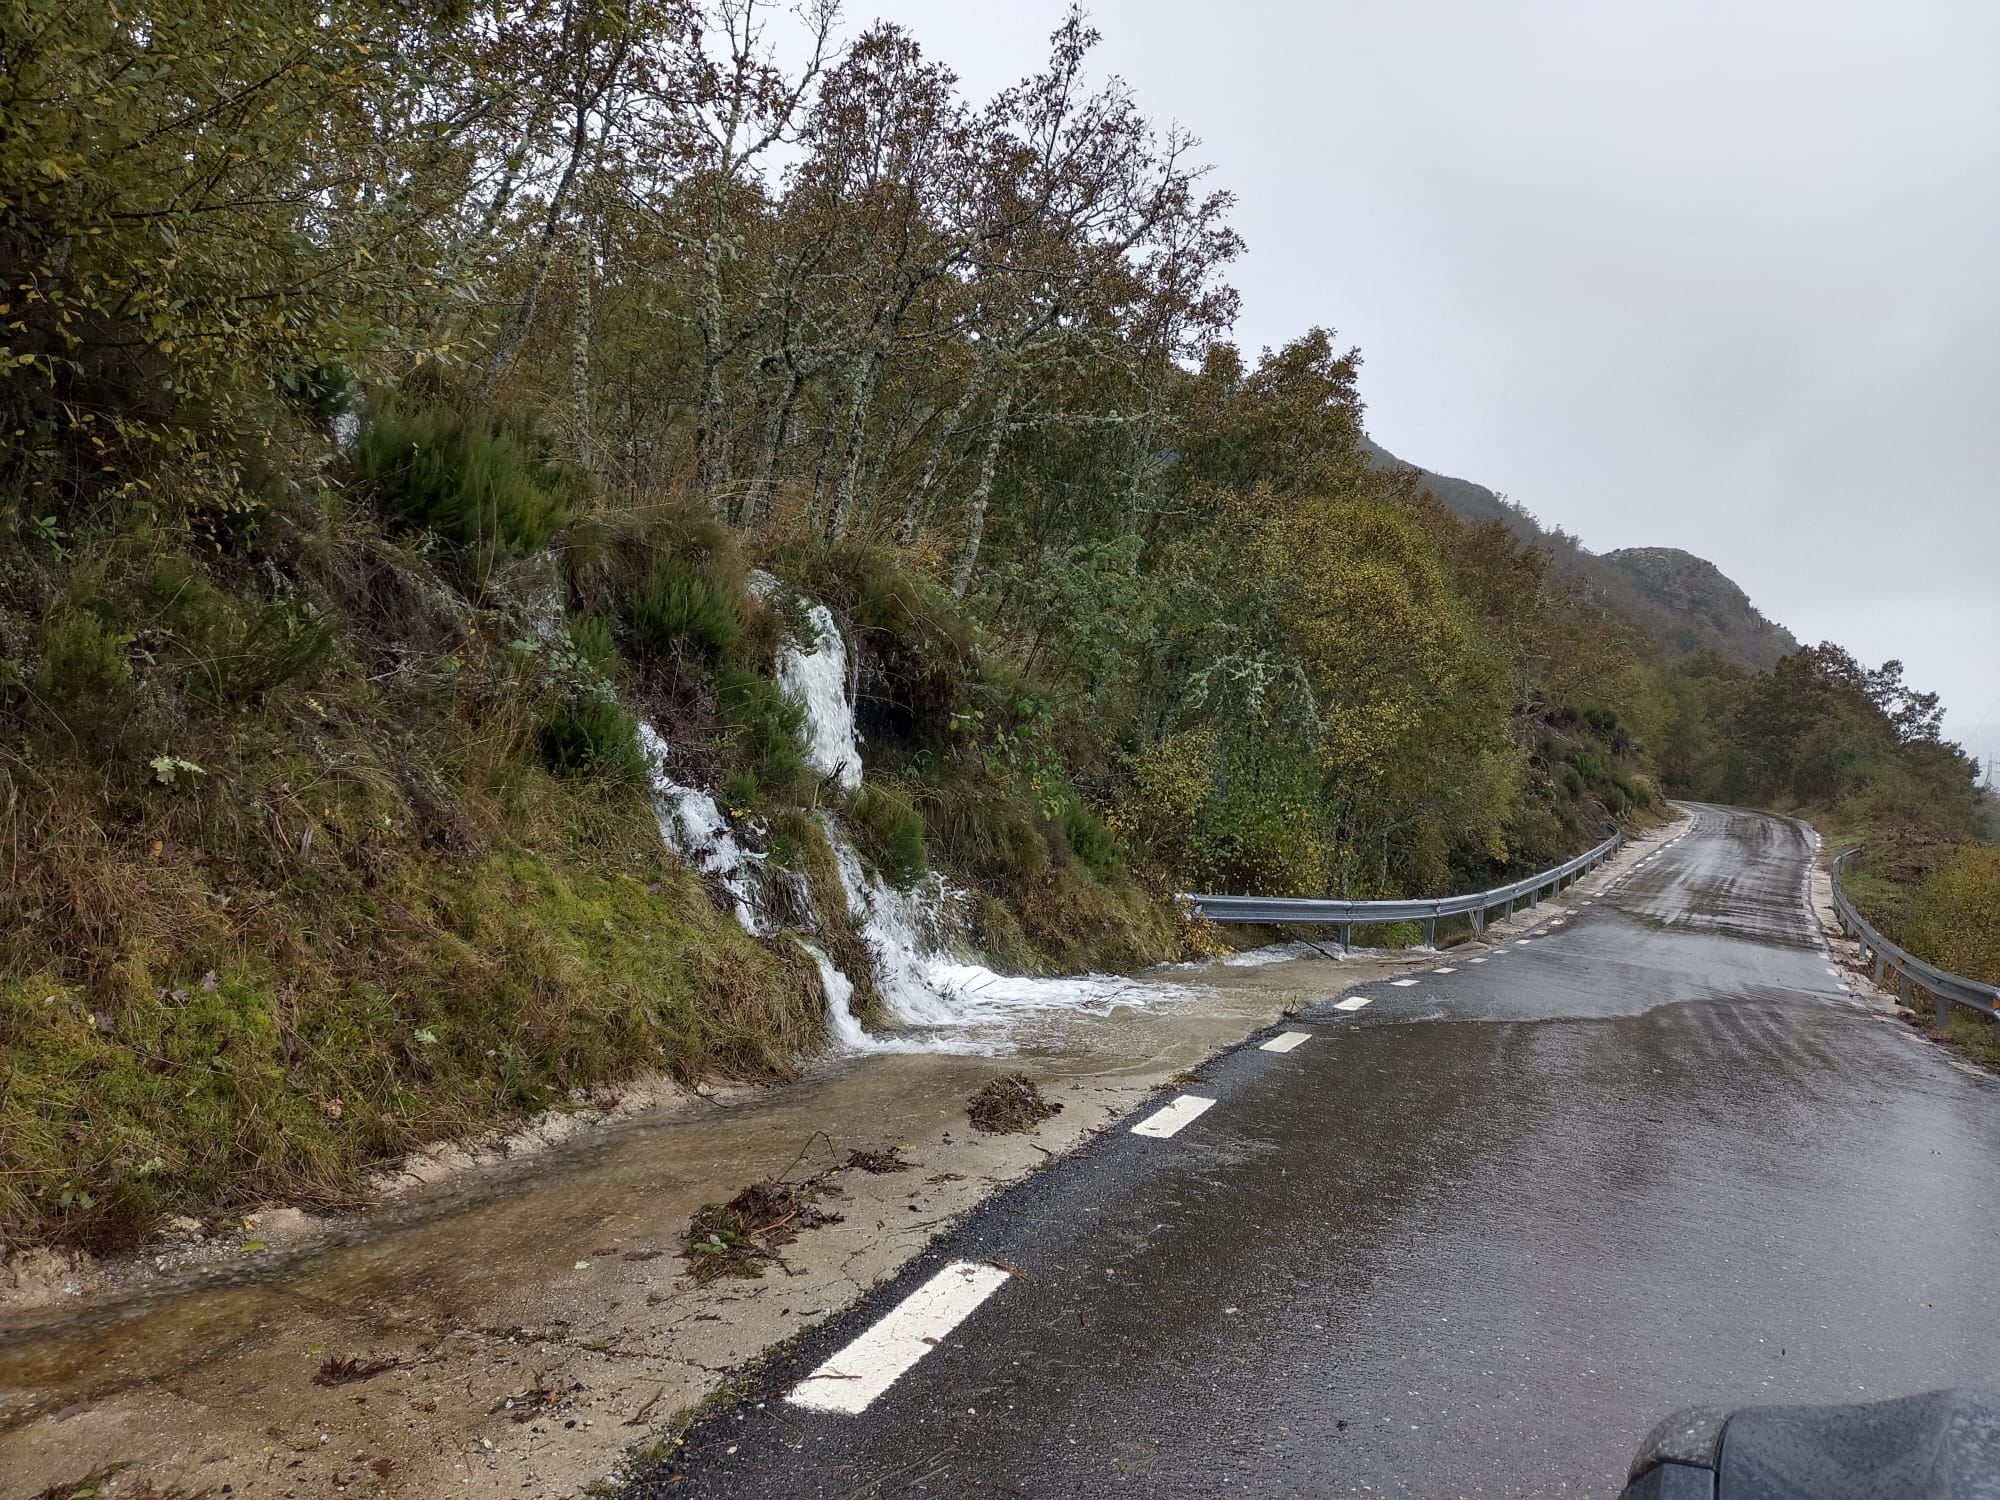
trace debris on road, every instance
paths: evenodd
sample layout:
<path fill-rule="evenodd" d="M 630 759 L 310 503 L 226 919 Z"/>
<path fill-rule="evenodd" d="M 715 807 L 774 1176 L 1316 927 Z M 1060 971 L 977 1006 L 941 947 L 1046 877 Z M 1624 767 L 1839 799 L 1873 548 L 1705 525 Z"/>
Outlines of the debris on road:
<path fill-rule="evenodd" d="M 777 1259 L 777 1249 L 796 1240 L 800 1231 L 840 1222 L 842 1216 L 817 1207 L 821 1194 L 840 1190 L 816 1176 L 797 1184 L 768 1179 L 749 1185 L 726 1204 L 704 1206 L 693 1215 L 683 1241 L 683 1254 L 697 1283 L 706 1284 L 724 1276 L 761 1277 L 765 1263 Z"/>
<path fill-rule="evenodd" d="M 393 1358 L 383 1359 L 340 1358 L 328 1356 L 312 1379 L 314 1385 L 329 1387 L 363 1381 L 385 1372 L 401 1367 L 401 1361 Z"/>
<path fill-rule="evenodd" d="M 900 1154 L 900 1147 L 892 1145 L 881 1151 L 852 1150 L 844 1166 L 848 1169 L 857 1169 L 872 1175 L 879 1175 L 911 1170 L 917 1164 L 903 1159 Z"/>
<path fill-rule="evenodd" d="M 971 1096 L 967 1104 L 967 1114 L 974 1129 L 988 1133 L 1027 1133 L 1062 1110 L 1062 1103 L 1045 1100 L 1037 1085 L 1025 1075 L 1017 1074 L 994 1079 Z"/>

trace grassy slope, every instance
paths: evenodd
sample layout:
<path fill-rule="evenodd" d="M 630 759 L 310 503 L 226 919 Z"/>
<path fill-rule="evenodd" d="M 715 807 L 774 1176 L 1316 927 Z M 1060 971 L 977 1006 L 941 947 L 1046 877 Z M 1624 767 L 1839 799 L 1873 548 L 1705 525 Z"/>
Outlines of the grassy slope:
<path fill-rule="evenodd" d="M 6 1079 L 0 1085 L 0 1237 L 118 1244 L 166 1212 L 214 1213 L 268 1196 L 323 1203 L 352 1194 L 362 1168 L 417 1144 L 506 1121 L 639 1071 L 781 1075 L 821 1036 L 823 1004 L 810 963 L 792 947 L 752 942 L 662 846 L 644 788 L 628 778 L 557 778 L 543 768 L 536 744 L 547 668 L 502 610 L 457 605 L 429 562 L 330 502 L 261 518 L 271 582 L 229 551 L 138 527 L 70 540 L 64 555 L 16 553 L 0 590 L 0 654 L 11 669 L 0 777 L 0 1039 Z M 281 605 L 319 629 L 297 661 L 259 646 L 260 623 Z"/>
<path fill-rule="evenodd" d="M 665 853 L 645 789 L 628 763 L 557 776 L 548 769 L 547 725 L 577 695 L 572 670 L 539 635 L 552 592 L 548 567 L 518 563 L 473 591 L 427 548 L 383 532 L 366 511 L 331 493 L 261 513 L 251 542 L 138 523 L 15 554 L 0 580 L 0 692 L 9 722 L 0 750 L 0 1141 L 0 1240 L 117 1246 L 169 1214 L 217 1215 L 273 1198 L 318 1205 L 351 1200 L 364 1169 L 417 1145 L 499 1125 L 640 1071 L 780 1078 L 823 1043 L 824 1005 L 814 967 L 794 943 L 752 941 L 695 875 Z M 900 836 L 980 886 L 981 936 L 1002 961 L 1024 969 L 1129 967 L 1170 955 L 1176 938 L 1166 911 L 1117 867 L 1093 873 L 1052 819 L 973 764 Z M 774 859 L 805 876 L 828 945 L 871 1005 L 865 959 L 815 816 L 774 795 L 765 799 Z M 661 689 L 659 664 L 620 670 L 622 688 L 653 704 L 670 739 L 721 774 L 758 761 L 753 737 L 730 740 L 703 697 Z M 878 859 L 891 852 L 857 805 L 842 810 Z"/>

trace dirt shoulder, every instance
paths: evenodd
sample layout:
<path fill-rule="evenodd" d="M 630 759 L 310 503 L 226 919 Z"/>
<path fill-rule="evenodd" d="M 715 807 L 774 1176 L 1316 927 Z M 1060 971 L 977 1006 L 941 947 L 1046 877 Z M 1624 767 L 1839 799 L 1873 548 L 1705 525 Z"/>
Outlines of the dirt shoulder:
<path fill-rule="evenodd" d="M 1185 1002 L 1056 1017 L 1007 1058 L 895 1053 L 829 1061 L 797 1084 L 712 1100 L 686 1099 L 576 1135 L 531 1159 L 462 1165 L 354 1220 L 293 1225 L 293 1245 L 229 1236 L 180 1264 L 166 1248 L 107 1277 L 103 1290 L 0 1321 L 0 1500 L 23 1500 L 120 1468 L 113 1494 L 565 1496 L 608 1485 L 629 1451 L 653 1442 L 759 1352 L 849 1305 L 986 1199 L 1114 1124 L 1162 1086 L 1295 1007 L 1429 960 L 1416 953 L 1220 964 L 1153 974 L 1186 988 Z M 834 1217 L 775 1245 L 761 1277 L 697 1280 L 680 1251 L 691 1216 L 758 1181 L 820 1179 L 814 1217 Z M 984 1134 L 969 1124 L 966 1100 L 997 1077 L 1025 1072 L 1062 1111 L 1025 1134 Z M 910 1170 L 872 1173 L 849 1157 L 893 1149 Z M 1619 863 L 1638 859 L 1674 831 L 1669 826 L 1632 842 Z"/>

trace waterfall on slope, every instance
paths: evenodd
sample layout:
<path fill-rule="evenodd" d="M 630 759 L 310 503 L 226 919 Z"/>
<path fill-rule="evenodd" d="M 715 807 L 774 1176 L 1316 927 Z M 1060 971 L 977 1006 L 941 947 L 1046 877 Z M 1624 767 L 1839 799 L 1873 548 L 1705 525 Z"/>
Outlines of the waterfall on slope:
<path fill-rule="evenodd" d="M 819 971 L 832 1044 L 848 1052 L 930 1050 L 1005 1054 L 1033 1037 L 1036 1019 L 1076 1013 L 1104 1015 L 1120 1005 L 1144 1005 L 1176 992 L 1123 977 L 1092 974 L 1054 978 L 1002 975 L 975 960 L 968 938 L 971 897 L 934 872 L 902 891 L 867 866 L 832 815 L 821 814 L 821 824 L 835 859 L 849 915 L 867 947 L 874 984 L 896 1030 L 870 1033 L 852 1012 L 853 983 L 818 942 L 800 940 Z M 746 931 L 762 935 L 772 927 L 765 856 L 744 850 L 712 796 L 676 782 L 667 771 L 668 745 L 651 725 L 642 723 L 638 734 L 647 759 L 662 837 L 680 857 L 723 884 Z M 809 651 L 798 640 L 786 640 L 778 657 L 778 685 L 802 710 L 801 740 L 810 766 L 851 794 L 862 785 L 863 765 L 848 688 L 850 655 L 830 609 L 800 600 L 813 637 Z M 774 576 L 761 572 L 752 575 L 752 592 L 768 601 L 785 588 Z M 808 898 L 801 920 L 816 927 Z"/>
<path fill-rule="evenodd" d="M 848 697 L 848 653 L 830 610 L 822 604 L 812 604 L 806 614 L 817 640 L 812 651 L 803 651 L 797 642 L 788 640 L 780 650 L 778 664 L 780 687 L 804 709 L 803 739 L 807 761 L 822 777 L 836 777 L 842 790 L 852 793 L 861 785 L 863 770 L 852 705 Z"/>
<path fill-rule="evenodd" d="M 737 920 L 752 936 L 761 933 L 756 904 L 764 856 L 746 852 L 736 840 L 727 818 L 709 794 L 677 783 L 667 771 L 669 746 L 651 723 L 639 722 L 638 739 L 647 764 L 656 818 L 663 840 L 671 850 L 702 873 L 717 877 L 732 897 Z"/>
<path fill-rule="evenodd" d="M 1090 974 L 1055 977 L 1004 975 L 953 949 L 964 946 L 965 913 L 971 898 L 933 872 L 909 891 L 900 891 L 864 866 L 857 852 L 829 821 L 825 828 L 836 858 L 850 913 L 868 947 L 877 990 L 894 1020 L 940 1050 L 994 1054 L 1010 1052 L 1034 1036 L 1036 1021 L 1064 1014 L 1107 1015 L 1120 1005 L 1142 1006 L 1176 993 L 1169 988 L 1115 975 Z"/>

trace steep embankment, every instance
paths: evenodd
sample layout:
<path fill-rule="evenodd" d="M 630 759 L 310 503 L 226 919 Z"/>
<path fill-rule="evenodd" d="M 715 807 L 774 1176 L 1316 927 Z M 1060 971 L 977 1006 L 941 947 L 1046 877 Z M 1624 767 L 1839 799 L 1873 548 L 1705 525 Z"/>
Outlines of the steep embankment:
<path fill-rule="evenodd" d="M 9 1084 L 0 1094 L 0 1234 L 7 1244 L 123 1245 L 177 1214 L 211 1222 L 272 1198 L 313 1207 L 351 1200 L 371 1164 L 569 1102 L 638 1073 L 774 1079 L 828 1045 L 980 1047 L 1021 1009 L 1100 1004 L 1102 983 L 1003 978 L 974 957 L 997 950 L 1014 970 L 1132 966 L 1170 953 L 1172 921 L 1101 848 L 1103 828 L 1075 799 L 1048 809 L 946 728 L 984 702 L 976 668 L 915 580 L 881 576 L 863 601 L 854 560 L 816 566 L 878 643 L 857 662 L 831 609 L 745 567 L 726 539 L 674 518 L 638 536 L 622 573 L 578 540 L 556 552 L 462 554 L 379 527 L 366 510 L 329 493 L 259 513 L 255 546 L 212 553 L 138 525 L 23 554 L 0 589 L 0 694 L 14 721 L 0 792 L 9 832 L 0 935 L 0 1039 Z M 919 776 L 863 778 L 853 699 L 856 682 L 905 746 L 928 745 Z M 491 448 L 519 488 L 546 477 L 517 453 Z M 933 844 L 978 883 L 978 895 L 935 868 Z M 478 466 L 454 452 L 453 484 Z M 887 1041 L 868 1027 L 924 1030 Z"/>
<path fill-rule="evenodd" d="M 1646 636 L 1672 653 L 1685 655 L 1707 650 L 1758 670 L 1767 670 L 1799 644 L 1787 629 L 1763 617 L 1740 587 L 1707 560 L 1673 547 L 1641 547 L 1594 554 L 1567 532 L 1547 529 L 1523 507 L 1474 482 L 1437 474 L 1409 464 L 1372 442 L 1364 439 L 1371 462 L 1387 470 L 1417 468 L 1423 488 L 1460 518 L 1476 524 L 1498 523 L 1523 542 L 1547 552 L 1557 568 L 1631 620 Z"/>

